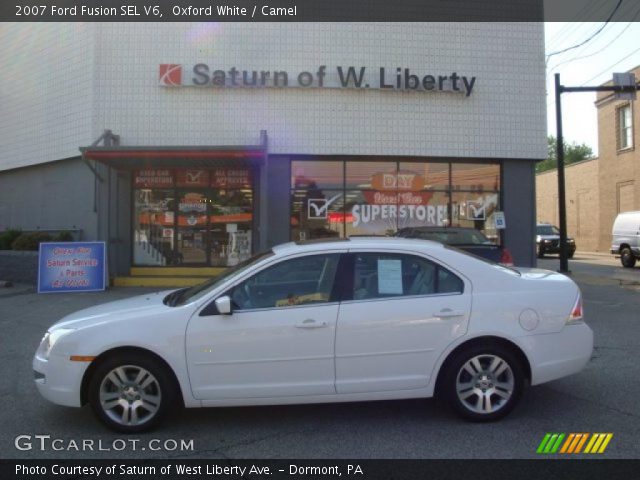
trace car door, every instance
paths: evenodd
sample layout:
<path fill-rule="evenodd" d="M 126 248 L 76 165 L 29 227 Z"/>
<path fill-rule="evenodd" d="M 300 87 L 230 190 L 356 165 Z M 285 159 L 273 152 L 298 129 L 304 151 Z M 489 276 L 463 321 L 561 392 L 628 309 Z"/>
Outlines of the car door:
<path fill-rule="evenodd" d="M 436 361 L 446 345 L 466 332 L 471 308 L 471 289 L 468 280 L 437 263 L 418 255 L 403 253 L 387 253 L 372 251 L 360 251 L 349 254 L 353 272 L 353 284 L 350 288 L 351 294 L 341 305 L 336 336 L 336 389 L 339 394 L 425 388 L 428 384 Z"/>
<path fill-rule="evenodd" d="M 241 281 L 224 293 L 232 299 L 232 313 L 228 315 L 206 314 L 213 309 L 207 308 L 189 322 L 186 338 L 187 360 L 193 393 L 196 398 L 206 400 L 253 397 L 276 397 L 330 394 L 335 394 L 334 346 L 335 342 L 335 330 L 339 306 L 334 285 L 341 252 L 333 251 L 325 253 L 290 257 L 271 265 Z"/>

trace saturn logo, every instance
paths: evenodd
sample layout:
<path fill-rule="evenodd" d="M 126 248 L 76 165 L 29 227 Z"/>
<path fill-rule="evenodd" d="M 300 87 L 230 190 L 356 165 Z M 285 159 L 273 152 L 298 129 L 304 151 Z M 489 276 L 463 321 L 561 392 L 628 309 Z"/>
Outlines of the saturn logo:
<path fill-rule="evenodd" d="M 167 86 L 182 86 L 182 65 L 178 64 L 159 64 L 159 81 L 160 85 Z"/>

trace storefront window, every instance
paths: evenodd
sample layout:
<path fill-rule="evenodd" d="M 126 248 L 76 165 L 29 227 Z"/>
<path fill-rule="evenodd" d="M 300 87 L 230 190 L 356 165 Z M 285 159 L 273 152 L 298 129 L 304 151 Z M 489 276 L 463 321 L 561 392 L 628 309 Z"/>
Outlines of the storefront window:
<path fill-rule="evenodd" d="M 480 191 L 499 191 L 500 187 L 500 168 L 498 164 L 475 163 L 452 163 L 452 190 Z"/>
<path fill-rule="evenodd" d="M 253 194 L 251 171 L 247 168 L 234 168 L 208 169 L 151 169 L 134 171 L 135 222 L 134 229 L 134 264 L 155 266 L 172 265 L 207 266 L 232 266 L 250 257 L 252 250 Z"/>
<path fill-rule="evenodd" d="M 344 238 L 344 196 L 342 190 L 326 190 L 314 188 L 305 191 L 299 190 L 293 190 L 291 201 L 292 208 L 291 215 L 291 225 L 292 239 L 299 241 L 316 238 Z"/>
<path fill-rule="evenodd" d="M 134 201 L 134 239 L 133 260 L 135 265 L 159 265 L 174 264 L 174 259 L 172 253 L 174 249 L 174 190 L 142 188 L 135 190 Z"/>
<path fill-rule="evenodd" d="M 299 189 L 303 191 L 317 189 L 343 189 L 343 171 L 344 163 L 335 161 L 324 161 L 320 162 L 293 162 L 292 167 L 291 189 Z"/>
<path fill-rule="evenodd" d="M 419 177 L 414 181 L 416 189 L 433 190 L 449 190 L 449 177 L 450 163 L 434 162 L 427 163 L 411 162 L 400 162 L 399 167 L 400 171 L 408 171 L 416 174 Z"/>
<path fill-rule="evenodd" d="M 438 162 L 359 161 L 355 160 L 346 162 L 292 161 L 292 181 L 291 202 L 292 206 L 291 231 L 293 240 L 308 239 L 334 236 L 373 235 L 392 235 L 401 228 L 428 226 L 461 226 L 479 229 L 492 238 L 499 239 L 494 226 L 493 215 L 499 208 L 500 169 L 499 164 Z M 344 184 L 344 190 L 335 187 Z M 301 182 L 303 178 L 310 181 Z"/>

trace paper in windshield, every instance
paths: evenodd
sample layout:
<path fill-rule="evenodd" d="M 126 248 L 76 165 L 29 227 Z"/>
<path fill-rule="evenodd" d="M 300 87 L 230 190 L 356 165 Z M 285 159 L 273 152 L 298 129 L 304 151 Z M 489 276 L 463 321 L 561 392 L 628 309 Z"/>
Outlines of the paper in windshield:
<path fill-rule="evenodd" d="M 378 275 L 378 294 L 385 294 L 400 295 L 403 293 L 402 280 L 402 265 L 400 259 L 378 259 L 377 263 Z"/>

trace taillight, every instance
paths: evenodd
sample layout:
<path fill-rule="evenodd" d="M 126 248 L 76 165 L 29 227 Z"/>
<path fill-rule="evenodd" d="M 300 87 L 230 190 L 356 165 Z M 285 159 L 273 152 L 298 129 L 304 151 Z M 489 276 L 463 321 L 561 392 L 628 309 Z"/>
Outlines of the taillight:
<path fill-rule="evenodd" d="M 513 260 L 513 258 L 510 252 L 507 248 L 503 248 L 502 251 L 500 263 L 506 266 L 512 266 L 514 265 Z"/>
<path fill-rule="evenodd" d="M 583 318 L 583 312 L 582 297 L 580 293 L 579 293 L 570 315 L 567 320 L 567 324 L 576 323 L 582 322 Z"/>

